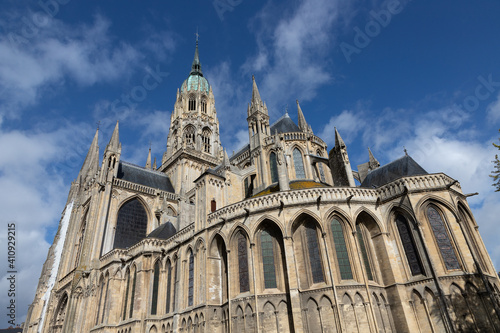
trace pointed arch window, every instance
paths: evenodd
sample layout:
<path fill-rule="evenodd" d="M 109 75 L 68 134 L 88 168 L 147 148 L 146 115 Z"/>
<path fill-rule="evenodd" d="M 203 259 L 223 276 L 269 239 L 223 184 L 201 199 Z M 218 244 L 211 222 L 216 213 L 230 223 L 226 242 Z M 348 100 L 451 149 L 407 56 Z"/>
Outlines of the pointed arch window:
<path fill-rule="evenodd" d="M 157 261 L 154 266 L 153 277 L 153 290 L 152 295 L 151 312 L 152 316 L 157 314 L 158 296 L 159 275 L 160 272 L 159 261 Z"/>
<path fill-rule="evenodd" d="M 323 182 L 326 182 L 325 174 L 323 166 L 323 163 L 319 162 L 318 164 L 317 162 L 318 171 L 320 180 Z M 320 150 L 317 150 L 316 154 L 318 155 L 316 156 L 322 156 L 322 154 Z"/>
<path fill-rule="evenodd" d="M 132 284 L 131 289 L 132 287 L 131 293 L 130 310 L 129 314 L 129 318 L 132 318 L 133 316 L 134 309 L 135 295 L 136 284 L 137 276 L 137 269 L 134 269 Z"/>
<path fill-rule="evenodd" d="M 396 215 L 396 223 L 397 227 L 400 237 L 410 269 L 413 276 L 423 274 L 423 269 L 422 265 L 415 243 L 412 233 L 411 229 L 406 218 L 401 215 Z"/>
<path fill-rule="evenodd" d="M 167 290 L 166 297 L 166 311 L 167 315 L 170 311 L 171 299 L 171 286 L 172 270 L 172 266 L 170 261 L 168 261 L 167 264 L 167 270 L 166 268 L 167 276 L 167 282 L 166 286 Z"/>
<path fill-rule="evenodd" d="M 114 243 L 113 248 L 127 248 L 145 238 L 147 230 L 148 217 L 145 209 L 141 202 L 137 199 L 132 199 L 122 205 L 118 212 Z"/>
<path fill-rule="evenodd" d="M 81 229 L 79 233 L 78 239 L 78 243 L 76 245 L 76 258 L 74 264 L 74 268 L 78 267 L 81 255 L 81 251 L 82 251 L 87 221 L 88 211 L 88 209 L 85 213 L 82 223 Z"/>
<path fill-rule="evenodd" d="M 358 239 L 360 249 L 363 262 L 368 280 L 374 280 L 369 259 L 367 250 L 365 242 L 365 234 L 362 229 L 360 224 L 356 224 L 356 232 Z"/>
<path fill-rule="evenodd" d="M 460 269 L 460 267 L 454 248 L 452 244 L 441 214 L 433 206 L 429 206 L 427 210 L 427 216 L 438 247 L 440 251 L 441 255 L 446 267 L 446 269 L 451 270 Z"/>
<path fill-rule="evenodd" d="M 271 179 L 271 183 L 279 182 L 278 181 L 278 172 L 276 154 L 273 152 L 271 152 L 269 159 L 270 169 Z"/>
<path fill-rule="evenodd" d="M 264 229 L 261 233 L 261 250 L 263 266 L 264 276 L 264 282 L 265 288 L 277 288 L 276 275 L 276 269 L 274 259 L 274 243 L 272 235 L 270 234 L 268 230 Z"/>
<path fill-rule="evenodd" d="M 204 128 L 203 131 L 202 135 L 203 145 L 203 151 L 207 153 L 210 153 L 211 149 L 210 136 L 211 138 L 211 132 L 208 128 Z"/>
<path fill-rule="evenodd" d="M 240 287 L 240 293 L 246 292 L 250 290 L 249 285 L 249 280 L 248 259 L 247 242 L 246 237 L 240 231 L 237 238 L 238 256 L 239 281 Z"/>
<path fill-rule="evenodd" d="M 207 104 L 206 100 L 202 100 L 201 103 L 201 112 L 206 114 L 207 112 Z"/>
<path fill-rule="evenodd" d="M 125 320 L 126 318 L 128 301 L 130 284 L 130 272 L 127 268 L 126 277 L 126 284 L 124 301 L 124 305 L 122 317 L 122 320 Z"/>
<path fill-rule="evenodd" d="M 319 250 L 318 237 L 316 228 L 315 223 L 310 220 L 304 224 L 305 230 L 305 234 L 307 243 L 307 247 L 313 283 L 325 282 L 324 281 L 323 271 L 322 267 L 320 251 Z"/>
<path fill-rule="evenodd" d="M 293 159 L 294 163 L 295 173 L 297 179 L 302 179 L 306 178 L 303 161 L 302 154 L 298 148 L 293 149 Z"/>
<path fill-rule="evenodd" d="M 185 142 L 187 146 L 194 146 L 195 144 L 195 130 L 194 126 L 189 126 L 185 128 L 184 133 Z"/>
<path fill-rule="evenodd" d="M 194 256 L 192 252 L 190 252 L 189 258 L 188 277 L 188 306 L 192 306 L 193 304 L 194 284 Z"/>
<path fill-rule="evenodd" d="M 99 324 L 99 322 L 101 311 L 101 307 L 103 306 L 102 302 L 103 292 L 104 294 L 105 283 L 104 278 L 101 279 L 100 288 L 100 292 L 98 306 L 98 310 L 96 318 L 95 325 Z"/>
<path fill-rule="evenodd" d="M 333 219 L 331 223 L 331 227 L 337 260 L 341 277 L 341 279 L 353 279 L 352 271 L 345 239 L 345 236 L 342 227 L 340 223 L 337 219 Z"/>
<path fill-rule="evenodd" d="M 105 288 L 104 298 L 102 314 L 100 321 L 102 323 L 104 323 L 105 318 L 107 318 L 106 313 L 107 304 L 109 297 L 109 292 L 110 294 L 109 287 L 110 279 L 108 275 L 106 278 L 106 290 Z"/>

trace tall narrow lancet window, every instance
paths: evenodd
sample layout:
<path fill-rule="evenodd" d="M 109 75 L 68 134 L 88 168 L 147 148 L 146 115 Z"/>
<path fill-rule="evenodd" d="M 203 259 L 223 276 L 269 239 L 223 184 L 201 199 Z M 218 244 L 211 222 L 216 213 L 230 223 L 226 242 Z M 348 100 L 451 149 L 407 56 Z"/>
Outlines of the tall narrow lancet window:
<path fill-rule="evenodd" d="M 276 275 L 276 268 L 274 260 L 274 251 L 273 238 L 268 230 L 264 229 L 261 233 L 261 246 L 263 267 L 264 277 L 264 282 L 265 288 L 277 288 Z"/>
<path fill-rule="evenodd" d="M 412 275 L 414 276 L 416 275 L 423 274 L 423 269 L 422 265 L 415 243 L 410 227 L 406 219 L 401 215 L 397 215 L 396 219 L 396 223 L 397 227 L 400 237 Z"/>
<path fill-rule="evenodd" d="M 269 159 L 270 168 L 271 178 L 271 182 L 273 183 L 278 182 L 278 172 L 276 154 L 273 152 L 271 152 Z"/>
<path fill-rule="evenodd" d="M 88 209 L 84 216 L 79 234 L 78 239 L 76 246 L 76 257 L 74 265 L 75 268 L 78 267 L 81 255 L 81 253 L 83 245 L 84 238 L 86 226 L 88 213 Z"/>
<path fill-rule="evenodd" d="M 101 308 L 103 304 L 102 303 L 102 299 L 104 291 L 105 285 L 104 278 L 101 278 L 100 291 L 98 306 L 98 311 L 97 313 L 95 325 L 99 324 L 100 314 Z"/>
<path fill-rule="evenodd" d="M 309 260 L 310 264 L 313 283 L 324 282 L 323 269 L 322 270 L 321 256 L 319 250 L 318 238 L 315 224 L 311 221 L 307 221 L 304 226 L 307 243 L 307 248 L 309 256 Z"/>
<path fill-rule="evenodd" d="M 209 129 L 208 128 L 204 128 L 206 129 L 203 129 L 202 137 L 203 143 L 203 148 L 204 152 L 210 153 L 211 147 L 210 141 L 211 133 Z"/>
<path fill-rule="evenodd" d="M 102 314 L 101 319 L 101 323 L 104 323 L 105 318 L 107 318 L 106 313 L 107 304 L 109 297 L 109 292 L 110 294 L 109 287 L 110 279 L 108 275 L 107 277 L 106 288 L 105 290 L 103 306 Z"/>
<path fill-rule="evenodd" d="M 319 162 L 317 165 L 318 167 L 319 177 L 322 182 L 326 182 L 325 174 L 323 166 L 323 163 Z M 318 150 L 317 153 L 318 156 L 322 156 L 322 154 L 320 150 Z"/>
<path fill-rule="evenodd" d="M 353 279 L 352 271 L 347 248 L 346 245 L 344 233 L 342 227 L 340 223 L 337 219 L 333 219 L 331 223 L 331 227 L 337 260 L 341 277 L 341 279 Z"/>
<path fill-rule="evenodd" d="M 157 261 L 154 266 L 153 277 L 153 284 L 152 289 L 153 287 L 152 294 L 151 312 L 152 316 L 157 314 L 158 296 L 159 275 L 160 272 L 159 261 Z"/>
<path fill-rule="evenodd" d="M 443 220 L 440 213 L 432 206 L 429 206 L 427 210 L 427 216 L 437 244 L 446 267 L 447 270 L 461 269 L 454 249 L 450 239 Z"/>
<path fill-rule="evenodd" d="M 126 285 L 125 292 L 123 312 L 122 316 L 122 320 L 125 320 L 126 318 L 128 302 L 129 293 L 130 281 L 130 272 L 131 271 L 127 270 L 126 275 Z"/>
<path fill-rule="evenodd" d="M 207 113 L 207 104 L 205 100 L 202 100 L 201 103 L 201 112 L 203 113 Z"/>
<path fill-rule="evenodd" d="M 357 223 L 356 228 L 358 240 L 359 245 L 363 262 L 368 280 L 373 280 L 373 276 L 371 268 L 367 250 L 365 242 L 365 235 L 359 223 L 358 225 Z"/>
<path fill-rule="evenodd" d="M 189 103 L 188 107 L 188 111 L 192 111 L 196 110 L 196 99 L 195 101 L 194 97 L 190 97 L 189 102 L 187 103 Z"/>
<path fill-rule="evenodd" d="M 171 292 L 172 284 L 171 286 L 172 272 L 172 266 L 170 261 L 168 261 L 167 264 L 166 273 L 167 271 L 167 278 L 166 289 L 167 287 L 166 296 L 166 311 L 167 315 L 170 311 L 171 299 Z"/>
<path fill-rule="evenodd" d="M 189 258 L 188 277 L 188 306 L 192 306 L 193 304 L 194 284 L 194 256 L 192 252 L 190 252 Z"/>
<path fill-rule="evenodd" d="M 295 148 L 293 151 L 293 157 L 295 172 L 297 180 L 298 179 L 302 179 L 306 178 L 305 173 L 303 160 L 302 155 L 299 149 Z"/>
<path fill-rule="evenodd" d="M 133 316 L 134 310 L 135 294 L 137 275 L 137 271 L 135 268 L 134 271 L 131 289 L 131 296 L 130 307 L 129 318 L 132 318 Z"/>
<path fill-rule="evenodd" d="M 248 260 L 247 241 L 245 236 L 240 232 L 237 237 L 238 257 L 239 281 L 240 289 L 240 293 L 250 291 L 249 284 L 249 277 Z"/>

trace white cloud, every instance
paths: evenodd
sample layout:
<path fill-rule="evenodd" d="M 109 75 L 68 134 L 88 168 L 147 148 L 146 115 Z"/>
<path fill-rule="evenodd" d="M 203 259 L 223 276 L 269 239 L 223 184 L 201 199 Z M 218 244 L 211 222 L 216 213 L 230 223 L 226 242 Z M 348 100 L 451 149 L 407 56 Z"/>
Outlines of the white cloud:
<path fill-rule="evenodd" d="M 23 30 L 23 26 L 10 25 L 10 33 L 0 37 L 0 91 L 2 91 L 0 113 L 15 116 L 18 110 L 36 103 L 43 96 L 62 92 L 61 88 L 73 82 L 82 87 L 86 87 L 101 83 L 117 82 L 118 79 L 125 79 L 134 74 L 148 56 L 164 61 L 175 48 L 175 40 L 173 34 L 165 31 L 151 33 L 143 40 L 136 45 L 122 41 L 116 42 L 110 31 L 110 21 L 100 15 L 96 15 L 92 24 L 72 25 L 60 21 L 54 18 L 48 19 L 48 23 L 29 39 L 16 39 L 11 36 L 19 36 Z"/>
<path fill-rule="evenodd" d="M 332 79 L 327 52 L 333 41 L 332 27 L 338 18 L 339 11 L 343 1 L 319 0 L 305 0 L 289 15 L 284 14 L 284 19 L 276 20 L 269 17 L 276 9 L 271 9 L 269 5 L 263 8 L 251 26 L 258 27 L 256 34 L 258 50 L 256 54 L 248 58 L 242 69 L 248 75 L 255 73 L 263 98 L 269 96 L 268 104 L 271 117 L 277 118 L 280 114 L 281 107 L 291 100 L 297 99 L 305 101 L 314 97 L 318 88 Z"/>
<path fill-rule="evenodd" d="M 333 148 L 335 144 L 335 127 L 336 127 L 343 140 L 347 143 L 352 142 L 356 137 L 361 130 L 365 127 L 365 123 L 362 111 L 343 110 L 339 115 L 331 117 L 329 121 L 321 131 L 318 135 L 325 141 L 330 148 Z"/>
<path fill-rule="evenodd" d="M 486 110 L 488 119 L 490 122 L 497 123 L 500 121 L 500 93 L 497 97 L 497 99 L 493 102 L 489 104 Z"/>
<path fill-rule="evenodd" d="M 58 221 L 66 199 L 70 177 L 76 177 L 76 173 L 84 158 L 92 138 L 92 130 L 84 124 L 72 124 L 64 123 L 55 130 L 47 130 L 41 126 L 37 129 L 25 130 L 7 130 L 0 126 L 0 146 L 2 150 L 0 157 L 0 188 L 7 189 L 0 192 L 0 209 L 2 213 L 1 224 L 5 232 L 0 232 L 0 244 L 6 248 L 7 223 L 16 223 L 16 240 L 17 292 L 16 296 L 17 314 L 16 322 L 20 323 L 24 320 L 29 305 L 33 300 L 41 268 L 46 258 L 49 245 L 47 241 L 47 229 L 52 227 Z M 8 290 L 5 276 L 1 276 L 0 290 Z M 5 309 L 9 300 L 7 297 L 0 297 L 0 307 Z M 7 271 L 7 260 L 2 260 L 0 264 L 2 275 Z"/>

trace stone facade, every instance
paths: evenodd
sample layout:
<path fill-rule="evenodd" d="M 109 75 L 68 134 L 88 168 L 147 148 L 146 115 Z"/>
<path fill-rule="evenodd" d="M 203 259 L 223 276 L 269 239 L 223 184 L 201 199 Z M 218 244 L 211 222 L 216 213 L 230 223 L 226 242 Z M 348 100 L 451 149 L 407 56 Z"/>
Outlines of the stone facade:
<path fill-rule="evenodd" d="M 335 147 L 329 152 L 325 143 L 313 133 L 298 103 L 298 126 L 286 115 L 271 125 L 266 104 L 262 101 L 254 78 L 252 97 L 247 110 L 249 144 L 229 158 L 221 145 L 214 97 L 207 79 L 203 77 L 197 47 L 190 75 L 178 91 L 165 152 L 159 167 L 149 157 L 144 168 L 122 161 L 118 122 L 100 163 L 97 132 L 78 176 L 72 184 L 60 226 L 43 268 L 36 294 L 28 315 L 24 332 L 90 332 L 94 333 L 171 332 L 500 332 L 498 277 L 478 231 L 478 226 L 458 182 L 442 173 L 429 174 L 407 155 L 382 167 L 370 152 L 368 162 L 352 171 L 345 144 L 337 131 Z"/>

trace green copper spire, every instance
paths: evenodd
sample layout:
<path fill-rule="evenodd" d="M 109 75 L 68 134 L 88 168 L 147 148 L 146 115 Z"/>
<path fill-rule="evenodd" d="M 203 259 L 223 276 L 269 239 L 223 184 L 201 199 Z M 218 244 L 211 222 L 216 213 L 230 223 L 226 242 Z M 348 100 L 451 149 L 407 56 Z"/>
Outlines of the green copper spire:
<path fill-rule="evenodd" d="M 198 42 L 198 37 L 196 41 L 196 46 L 194 58 L 192 65 L 192 69 L 191 70 L 190 75 L 198 75 L 203 77 L 203 74 L 201 68 L 201 64 L 199 59 Z"/>

